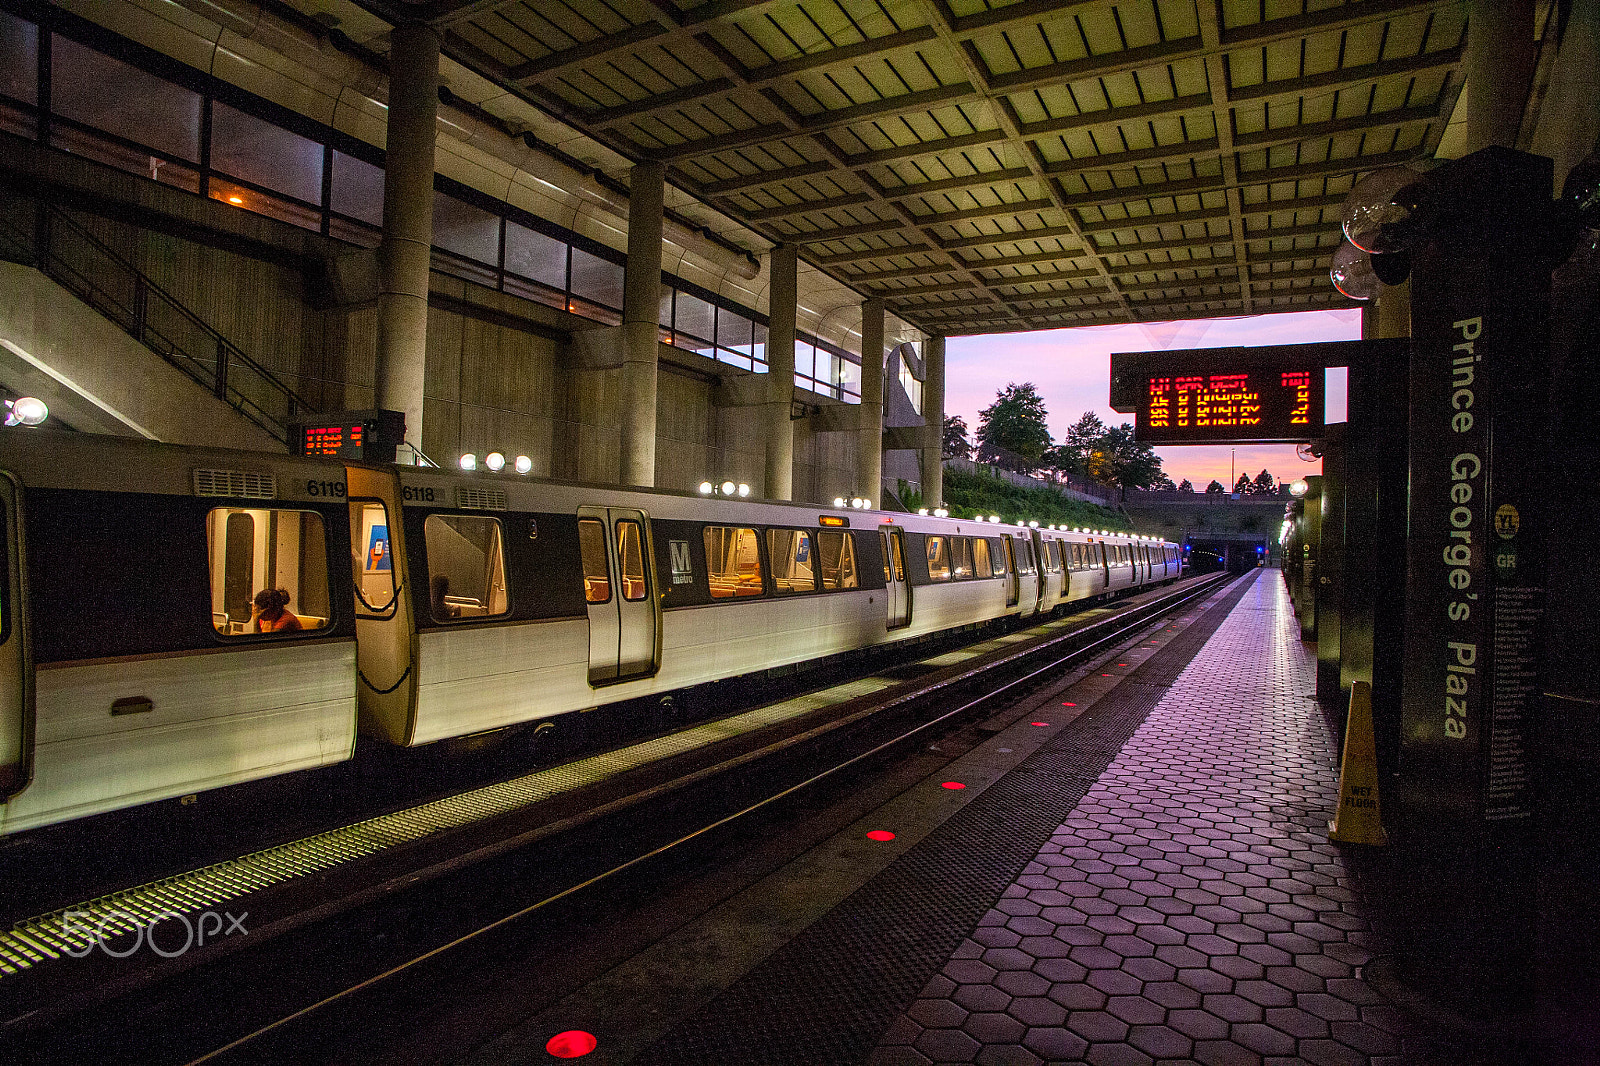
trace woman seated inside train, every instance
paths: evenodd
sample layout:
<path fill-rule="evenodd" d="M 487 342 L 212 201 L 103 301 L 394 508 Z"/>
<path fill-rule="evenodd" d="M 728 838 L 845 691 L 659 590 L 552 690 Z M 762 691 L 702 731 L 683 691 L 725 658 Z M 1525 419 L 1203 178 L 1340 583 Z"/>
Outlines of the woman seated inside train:
<path fill-rule="evenodd" d="M 295 614 L 287 609 L 291 596 L 285 589 L 268 589 L 258 592 L 254 598 L 254 630 L 259 633 L 298 631 L 304 628 Z"/>

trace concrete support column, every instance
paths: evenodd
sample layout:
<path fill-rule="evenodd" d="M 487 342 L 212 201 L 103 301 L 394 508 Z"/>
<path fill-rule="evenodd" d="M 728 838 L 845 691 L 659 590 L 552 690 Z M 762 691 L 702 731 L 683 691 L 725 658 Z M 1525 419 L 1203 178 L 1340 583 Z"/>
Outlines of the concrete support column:
<path fill-rule="evenodd" d="M 943 503 L 942 444 L 944 415 L 945 351 L 946 337 L 942 336 L 929 336 L 924 343 L 924 359 L 925 375 L 923 391 L 923 410 L 926 427 L 922 453 L 923 503 L 931 509 Z"/>
<path fill-rule="evenodd" d="M 377 407 L 405 413 L 407 440 L 420 448 L 423 438 L 427 316 L 431 247 L 435 136 L 438 101 L 440 40 L 434 30 L 422 25 L 398 25 L 391 36 L 389 100 L 384 187 L 383 233 L 379 250 L 380 268 L 375 386 Z"/>
<path fill-rule="evenodd" d="M 798 263 L 796 246 L 779 244 L 771 250 L 769 268 L 768 387 L 765 486 L 765 498 L 776 500 L 792 500 L 794 448 L 791 416 L 794 388 Z"/>
<path fill-rule="evenodd" d="M 858 414 L 858 491 L 876 508 L 881 506 L 883 419 L 883 368 L 885 306 L 882 298 L 872 298 L 862 303 L 862 358 L 861 401 Z"/>
<path fill-rule="evenodd" d="M 655 485 L 655 463 L 660 290 L 661 280 L 665 164 L 658 162 L 637 163 L 630 172 L 628 255 L 624 289 L 623 332 L 624 345 L 621 386 L 622 409 L 620 483 L 651 488 Z"/>
<path fill-rule="evenodd" d="M 1468 11 L 1468 38 L 1465 61 L 1467 104 L 1467 153 L 1493 145 L 1514 147 L 1530 91 L 1535 63 L 1534 0 L 1470 0 Z"/>

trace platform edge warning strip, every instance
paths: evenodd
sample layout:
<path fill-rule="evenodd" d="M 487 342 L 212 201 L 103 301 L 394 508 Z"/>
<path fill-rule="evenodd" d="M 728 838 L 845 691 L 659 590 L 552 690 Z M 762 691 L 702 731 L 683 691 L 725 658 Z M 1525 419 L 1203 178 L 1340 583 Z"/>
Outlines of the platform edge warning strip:
<path fill-rule="evenodd" d="M 632 1060 L 639 1066 L 698 1066 L 715 1061 L 745 1066 L 813 1066 L 864 1060 L 884 1031 L 936 973 L 1091 788 L 1170 687 L 1251 588 L 1259 572 L 1221 595 L 1204 613 L 1094 705 L 1092 714 L 1079 719 L 979 795 L 973 802 L 760 965 L 750 971 Z"/>

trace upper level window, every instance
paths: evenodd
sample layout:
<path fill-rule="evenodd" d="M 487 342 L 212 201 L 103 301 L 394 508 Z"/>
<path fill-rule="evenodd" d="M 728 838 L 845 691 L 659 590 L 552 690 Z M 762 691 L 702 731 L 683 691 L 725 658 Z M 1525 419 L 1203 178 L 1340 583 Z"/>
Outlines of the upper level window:
<path fill-rule="evenodd" d="M 806 531 L 770 528 L 767 532 L 768 554 L 772 566 L 775 590 L 780 594 L 816 591 L 815 558 L 809 535 Z"/>
<path fill-rule="evenodd" d="M 499 216 L 457 199 L 435 192 L 433 205 L 432 240 L 437 247 L 471 260 L 492 265 L 499 262 Z"/>
<path fill-rule="evenodd" d="M 322 198 L 323 148 L 320 144 L 216 101 L 212 108 L 210 165 L 213 170 L 292 197 L 307 203 L 319 204 Z"/>
<path fill-rule="evenodd" d="M 316 512 L 274 508 L 241 508 L 221 507 L 212 509 L 206 517 L 212 626 L 219 635 L 238 636 L 315 631 L 330 625 L 330 604 L 325 534 L 321 516 Z"/>
<path fill-rule="evenodd" d="M 497 519 L 479 516 L 429 515 L 423 525 L 428 566 L 431 614 L 436 621 L 472 619 L 505 614 L 508 609 L 501 525 Z"/>
<path fill-rule="evenodd" d="M 336 150 L 333 154 L 331 201 L 331 210 L 377 227 L 382 227 L 385 177 L 382 168 Z"/>
<path fill-rule="evenodd" d="M 55 34 L 51 41 L 51 107 L 56 114 L 127 140 L 193 162 L 200 160 L 201 95 Z"/>
<path fill-rule="evenodd" d="M 0 95 L 31 104 L 37 104 L 37 60 L 38 28 L 32 24 L 0 11 Z"/>
<path fill-rule="evenodd" d="M 710 593 L 713 598 L 726 598 L 760 596 L 764 594 L 764 584 L 756 532 L 749 528 L 707 526 L 703 534 L 708 566 Z"/>

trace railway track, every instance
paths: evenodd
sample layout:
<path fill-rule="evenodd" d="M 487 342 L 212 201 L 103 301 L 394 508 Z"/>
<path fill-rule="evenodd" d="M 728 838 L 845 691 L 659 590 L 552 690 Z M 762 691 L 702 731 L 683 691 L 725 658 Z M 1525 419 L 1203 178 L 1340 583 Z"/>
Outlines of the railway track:
<path fill-rule="evenodd" d="M 819 818 L 818 833 L 838 820 L 821 814 L 842 795 L 879 796 L 980 738 L 996 708 L 1078 676 L 1092 660 L 1214 592 L 1220 579 L 1198 580 L 953 651 L 615 751 L 369 820 L 192 874 L 212 886 L 210 897 L 173 878 L 89 902 L 91 913 L 120 910 L 135 920 L 188 906 L 252 908 L 241 936 L 222 935 L 204 947 L 171 955 L 152 950 L 134 964 L 118 959 L 134 929 L 89 943 L 91 959 L 71 959 L 83 946 L 58 942 L 55 960 L 44 953 L 55 912 L 0 935 L 0 954 L 31 944 L 34 965 L 0 979 L 3 1035 L 32 1061 L 76 1061 L 92 1045 L 99 1061 L 237 1062 L 276 1060 L 311 1033 L 371 1012 L 359 1006 L 412 984 L 437 985 L 429 973 L 460 972 L 461 960 L 516 943 L 539 952 L 561 951 L 562 931 L 587 928 L 597 899 L 648 897 L 657 879 L 688 886 L 705 874 L 710 855 L 751 850 L 750 841 L 796 819 Z M 53 963 L 60 975 L 29 996 L 7 997 L 8 987 Z M 585 968 L 566 964 L 546 974 L 553 988 Z M 218 1017 L 204 1006 L 229 1001 L 245 1004 Z M 262 884 L 240 886 L 237 875 L 252 869 Z M 137 1003 L 117 995 L 146 988 Z"/>

